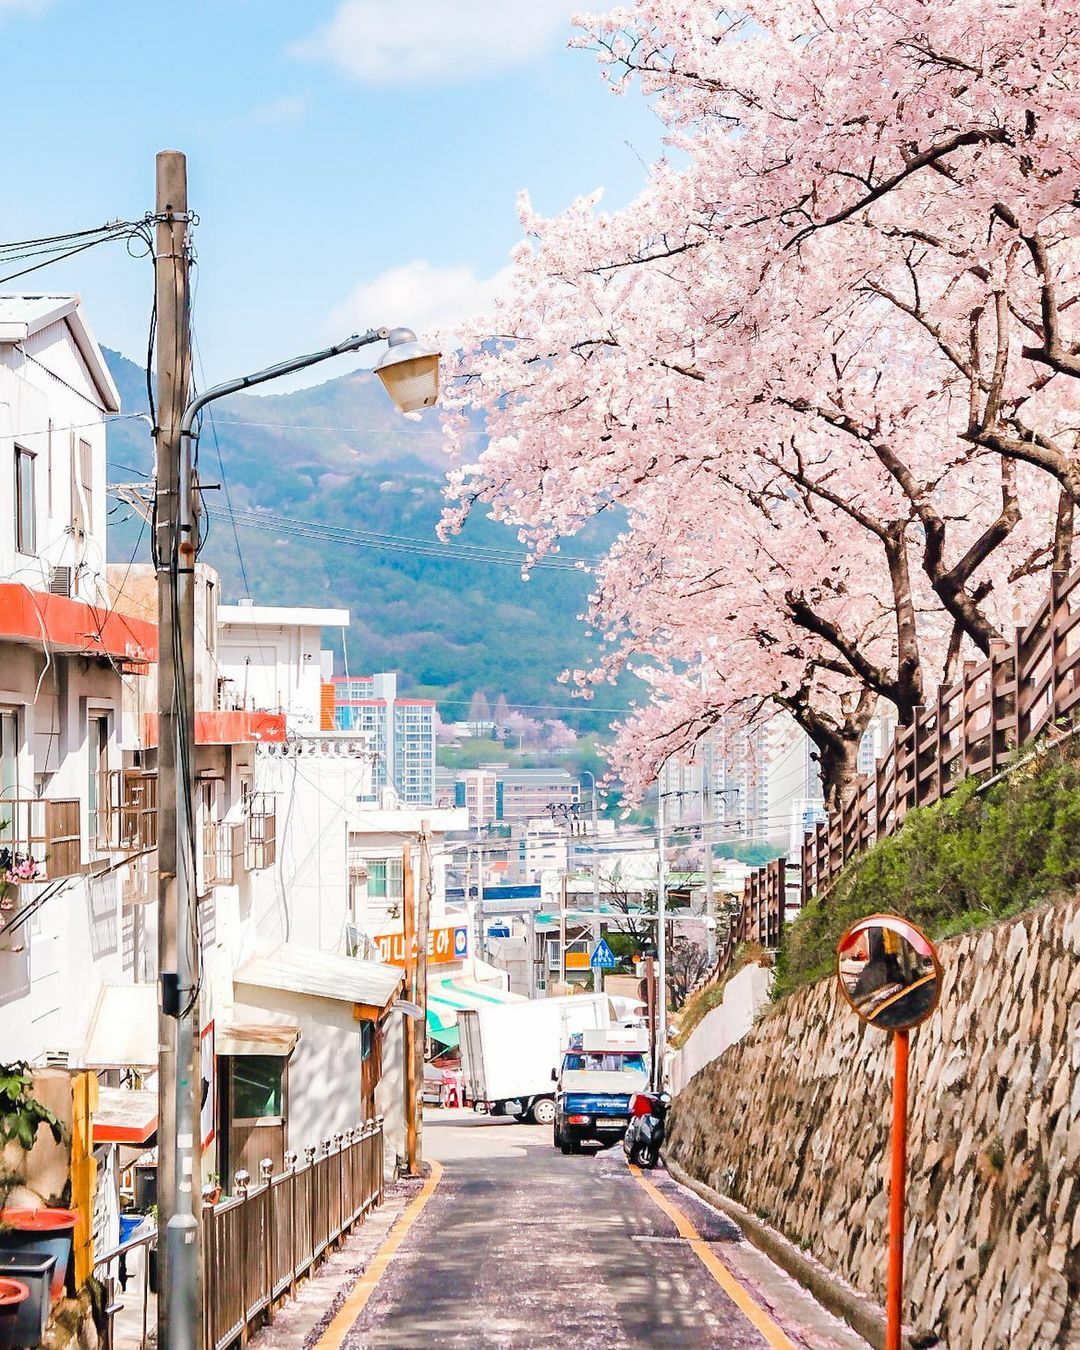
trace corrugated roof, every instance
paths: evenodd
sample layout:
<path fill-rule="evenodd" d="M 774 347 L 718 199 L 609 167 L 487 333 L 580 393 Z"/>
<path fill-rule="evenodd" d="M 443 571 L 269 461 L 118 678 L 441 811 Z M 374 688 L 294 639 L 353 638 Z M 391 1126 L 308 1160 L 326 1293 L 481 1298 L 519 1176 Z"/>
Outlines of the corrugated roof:
<path fill-rule="evenodd" d="M 382 963 L 355 959 L 284 942 L 269 955 L 254 957 L 235 972 L 234 983 L 287 991 L 309 996 L 385 1007 L 396 994 L 405 974 L 400 969 Z"/>

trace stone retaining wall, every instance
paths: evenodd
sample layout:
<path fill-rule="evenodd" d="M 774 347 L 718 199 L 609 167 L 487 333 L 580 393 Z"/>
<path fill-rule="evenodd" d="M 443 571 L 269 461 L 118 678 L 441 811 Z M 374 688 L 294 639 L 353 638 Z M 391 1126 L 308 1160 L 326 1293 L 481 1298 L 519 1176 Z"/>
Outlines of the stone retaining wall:
<path fill-rule="evenodd" d="M 945 977 L 941 1004 L 930 1021 L 912 1035 L 905 1322 L 954 1350 L 1080 1346 L 1080 899 L 940 944 Z M 888 1036 L 857 1021 L 830 980 L 798 992 L 767 1014 L 753 1032 L 696 1075 L 675 1100 L 669 1149 L 686 1171 L 744 1204 L 862 1292 L 884 1303 L 891 1056 Z"/>

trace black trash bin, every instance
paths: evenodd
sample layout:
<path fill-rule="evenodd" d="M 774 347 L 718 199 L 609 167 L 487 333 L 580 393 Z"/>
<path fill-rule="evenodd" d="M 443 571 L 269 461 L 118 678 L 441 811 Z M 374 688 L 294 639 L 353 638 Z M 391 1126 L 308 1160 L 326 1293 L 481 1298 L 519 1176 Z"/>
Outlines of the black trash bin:
<path fill-rule="evenodd" d="M 44 1336 L 51 1303 L 50 1290 L 56 1258 L 54 1254 L 30 1249 L 18 1251 L 0 1251 L 0 1276 L 18 1280 L 28 1287 L 30 1296 L 19 1305 L 11 1345 L 22 1350 L 39 1346 Z"/>

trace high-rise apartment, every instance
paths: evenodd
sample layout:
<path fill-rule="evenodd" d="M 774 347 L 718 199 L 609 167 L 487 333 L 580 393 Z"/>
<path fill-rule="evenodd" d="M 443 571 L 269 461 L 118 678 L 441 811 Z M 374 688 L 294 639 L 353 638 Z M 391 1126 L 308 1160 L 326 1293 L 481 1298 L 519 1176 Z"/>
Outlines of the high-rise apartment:
<path fill-rule="evenodd" d="M 371 747 L 377 756 L 372 783 L 373 800 L 379 800 L 385 791 L 392 790 L 405 805 L 433 806 L 435 799 L 435 700 L 402 698 L 397 695 L 397 674 L 385 672 L 371 675 L 334 677 L 335 725 L 340 730 L 360 732 L 368 736 Z"/>

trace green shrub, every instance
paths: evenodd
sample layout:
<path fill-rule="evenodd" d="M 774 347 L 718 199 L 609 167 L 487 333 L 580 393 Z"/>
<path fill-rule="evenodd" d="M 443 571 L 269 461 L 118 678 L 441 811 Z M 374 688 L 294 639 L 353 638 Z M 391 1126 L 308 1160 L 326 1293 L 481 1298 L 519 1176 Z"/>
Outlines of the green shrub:
<path fill-rule="evenodd" d="M 1080 765 L 1073 751 L 1047 750 L 980 793 L 977 780 L 968 779 L 937 805 L 909 812 L 899 832 L 880 841 L 843 871 L 828 894 L 808 904 L 786 933 L 778 956 L 775 998 L 833 973 L 836 942 L 848 926 L 868 914 L 887 911 L 908 918 L 939 939 L 1015 915 L 1054 896 L 1080 890 Z"/>

